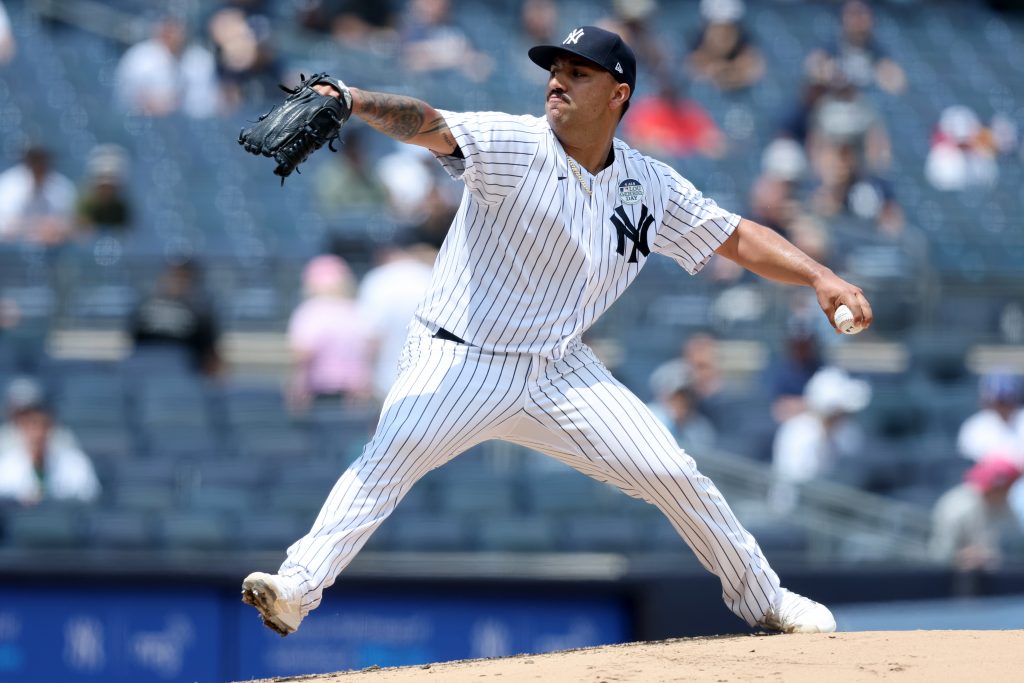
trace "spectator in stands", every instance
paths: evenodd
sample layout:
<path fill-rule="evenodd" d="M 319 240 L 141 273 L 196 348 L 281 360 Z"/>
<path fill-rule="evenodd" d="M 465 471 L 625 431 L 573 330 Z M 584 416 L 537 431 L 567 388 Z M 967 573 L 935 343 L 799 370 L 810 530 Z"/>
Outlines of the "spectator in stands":
<path fill-rule="evenodd" d="M 979 396 L 981 410 L 967 418 L 960 428 L 957 441 L 958 450 L 966 459 L 978 461 L 989 453 L 997 451 L 1011 458 L 1019 464 L 1024 465 L 1024 390 L 1024 378 L 1001 370 L 983 375 L 979 382 Z"/>
<path fill-rule="evenodd" d="M 906 77 L 901 67 L 886 55 L 874 39 L 873 30 L 874 21 L 870 5 L 863 0 L 847 0 L 843 5 L 841 16 L 841 35 L 836 43 L 811 55 L 809 59 L 819 59 L 826 55 L 836 61 L 840 69 L 856 88 L 865 89 L 876 85 L 890 94 L 900 94 L 906 89 Z"/>
<path fill-rule="evenodd" d="M 14 500 L 24 505 L 33 505 L 44 499 L 86 502 L 91 502 L 99 496 L 100 486 L 91 461 L 81 449 L 70 431 L 56 424 L 42 388 L 36 381 L 28 378 L 18 378 L 11 382 L 6 391 L 7 422 L 0 427 L 0 499 Z"/>
<path fill-rule="evenodd" d="M 490 73 L 493 67 L 493 60 L 486 54 L 476 49 L 466 32 L 450 20 L 450 0 L 411 0 L 403 27 L 400 33 L 403 65 L 411 72 L 440 72 L 457 73 L 473 81 L 482 82 Z"/>
<path fill-rule="evenodd" d="M 173 17 L 166 17 L 157 23 L 152 37 L 129 48 L 118 63 L 115 74 L 115 97 L 122 109 L 148 116 L 165 116 L 180 111 L 193 118 L 205 118 L 217 114 L 221 106 L 220 92 L 216 74 L 216 62 L 211 52 L 196 44 L 189 44 L 185 25 Z"/>
<path fill-rule="evenodd" d="M 678 356 L 662 364 L 655 369 L 650 378 L 651 386 L 667 386 L 677 381 L 678 377 L 685 376 L 694 393 L 697 411 L 708 419 L 716 431 L 727 429 L 732 416 L 729 393 L 722 378 L 718 357 L 718 341 L 706 332 L 699 332 L 690 336 L 683 345 Z"/>
<path fill-rule="evenodd" d="M 997 154 L 999 150 L 996 139 L 990 130 L 983 127 L 976 113 L 966 105 L 956 105 L 945 108 L 940 116 L 937 128 L 932 137 L 931 146 L 925 165 L 925 175 L 932 186 L 941 191 L 957 191 L 988 188 L 994 186 L 998 178 Z"/>
<path fill-rule="evenodd" d="M 279 69 L 272 39 L 272 21 L 261 8 L 243 0 L 233 0 L 214 12 L 207 23 L 207 31 L 214 50 L 223 103 L 226 109 L 235 109 L 242 101 L 262 100 L 279 82 Z"/>
<path fill-rule="evenodd" d="M 304 0 L 301 4 L 298 14 L 299 24 L 306 29 L 333 35 L 336 40 L 344 45 L 379 51 L 390 51 L 390 47 L 397 41 L 397 17 L 394 7 L 395 3 L 390 0 Z"/>
<path fill-rule="evenodd" d="M 752 39 L 740 23 L 745 11 L 743 0 L 701 0 L 700 8 L 704 23 L 701 33 L 694 42 L 688 57 L 689 67 L 695 78 L 710 81 L 723 91 L 739 90 L 754 85 L 764 74 L 764 60 Z"/>
<path fill-rule="evenodd" d="M 804 77 L 799 98 L 783 117 L 780 129 L 780 135 L 794 140 L 806 148 L 810 132 L 812 115 L 815 111 L 821 98 L 828 93 L 838 68 L 834 61 L 825 54 L 822 58 L 805 62 Z"/>
<path fill-rule="evenodd" d="M 753 219 L 778 231 L 803 251 L 819 262 L 828 264 L 831 260 L 829 235 L 822 221 L 807 210 L 802 200 L 803 182 L 809 175 L 807 159 L 799 132 L 784 127 L 779 136 L 763 150 L 761 162 L 762 168 L 761 174 L 752 185 L 749 198 L 750 214 Z"/>
<path fill-rule="evenodd" d="M 720 431 L 727 428 L 732 416 L 730 396 L 721 372 L 718 341 L 709 333 L 698 333 L 691 336 L 687 341 L 684 348 L 684 359 L 690 371 L 690 378 L 697 400 L 697 409 L 710 420 L 715 429 Z"/>
<path fill-rule="evenodd" d="M 373 389 L 376 400 L 382 401 L 396 380 L 399 357 L 407 335 L 407 329 L 416 308 L 425 295 L 430 282 L 437 250 L 431 245 L 425 244 L 415 231 L 403 231 L 394 244 L 383 250 L 381 263 L 365 275 L 358 289 L 358 302 L 367 322 L 373 342 L 374 354 Z"/>
<path fill-rule="evenodd" d="M 761 156 L 762 173 L 753 184 L 750 195 L 750 218 L 777 231 L 791 239 L 790 228 L 800 213 L 800 201 L 797 195 L 800 182 L 806 173 L 807 163 L 802 147 L 794 140 L 787 138 L 776 138 L 766 147 Z"/>
<path fill-rule="evenodd" d="M 772 414 L 776 422 L 783 423 L 806 410 L 804 395 L 806 385 L 822 366 L 817 324 L 818 315 L 809 305 L 800 310 L 791 312 L 786 324 L 781 357 L 775 358 L 767 368 L 766 375 L 772 398 Z"/>
<path fill-rule="evenodd" d="M 0 290 L 0 340 L 2 340 L 5 331 L 12 330 L 17 327 L 21 319 L 21 314 L 20 309 L 14 300 L 3 296 L 2 290 Z"/>
<path fill-rule="evenodd" d="M 159 347 L 179 348 L 187 353 L 195 370 L 207 376 L 214 377 L 222 374 L 223 364 L 218 349 L 219 331 L 214 314 L 212 302 L 202 286 L 200 267 L 193 259 L 169 264 L 160 277 L 156 290 L 142 301 L 129 318 L 129 332 L 136 349 Z"/>
<path fill-rule="evenodd" d="M 944 494 L 936 504 L 933 513 L 933 527 L 929 550 L 935 560 L 952 566 L 960 571 L 992 570 L 998 567 L 1002 557 L 1001 538 L 1012 534 L 1020 535 L 1021 531 L 1007 504 L 1009 491 L 1021 474 L 1020 466 L 996 452 L 983 457 L 966 473 L 964 482 Z"/>
<path fill-rule="evenodd" d="M 361 129 L 354 127 L 346 130 L 340 149 L 340 154 L 333 155 L 329 161 L 317 168 L 314 182 L 320 207 L 328 215 L 341 213 L 347 211 L 379 211 L 386 207 L 388 200 L 388 191 L 369 163 L 363 147 L 363 137 Z"/>
<path fill-rule="evenodd" d="M 454 190 L 457 186 L 447 182 L 439 182 L 439 170 L 430 152 L 424 148 L 400 145 L 394 151 L 379 160 L 376 167 L 377 176 L 387 189 L 390 210 L 394 219 L 401 224 L 415 227 L 423 239 L 439 248 L 446 234 L 462 197 Z"/>
<path fill-rule="evenodd" d="M 4 6 L 3 2 L 0 2 L 0 65 L 6 64 L 14 57 L 16 50 L 16 43 L 10 23 L 8 15 Z"/>
<path fill-rule="evenodd" d="M 669 80 L 674 76 L 670 63 L 668 52 L 655 28 L 654 16 L 658 8 L 656 0 L 613 0 L 612 7 L 613 11 L 611 15 L 596 22 L 597 26 L 616 33 L 629 45 L 633 46 L 639 64 L 654 76 L 655 81 L 662 82 Z"/>
<path fill-rule="evenodd" d="M 421 148 L 402 145 L 379 159 L 375 166 L 376 175 L 383 184 L 387 192 L 389 207 L 395 219 L 400 223 L 414 224 L 424 219 L 428 199 L 438 184 L 432 155 Z"/>
<path fill-rule="evenodd" d="M 656 95 L 639 96 L 630 106 L 631 113 L 624 121 L 624 137 L 640 150 L 650 153 L 682 157 L 697 154 L 712 158 L 721 158 L 726 148 L 724 136 L 708 113 L 697 101 L 684 98 L 672 81 L 665 79 Z"/>
<path fill-rule="evenodd" d="M 834 144 L 826 142 L 818 145 L 815 156 L 815 166 L 818 172 L 819 183 L 811 196 L 810 207 L 818 216 L 825 218 L 845 215 L 871 223 L 882 234 L 898 236 L 904 227 L 904 213 L 896 200 L 890 184 L 879 175 L 869 172 L 859 163 L 857 151 L 852 144 Z"/>
<path fill-rule="evenodd" d="M 878 173 L 888 168 L 891 162 L 891 149 L 889 137 L 883 120 L 870 100 L 838 71 L 834 71 L 829 88 L 816 102 L 810 116 L 807 145 L 812 163 L 818 171 L 826 161 L 819 158 L 821 154 L 836 149 L 851 148 L 855 155 L 855 167 L 866 173 Z"/>
<path fill-rule="evenodd" d="M 522 4 L 520 14 L 520 27 L 513 38 L 519 46 L 523 47 L 542 44 L 551 44 L 557 39 L 562 38 L 556 34 L 560 27 L 558 5 L 552 0 L 526 0 Z M 531 69 L 522 68 L 517 71 L 518 77 L 533 84 L 546 82 L 548 75 L 543 71 L 539 71 L 535 68 Z"/>
<path fill-rule="evenodd" d="M 303 412 L 315 404 L 339 406 L 348 403 L 366 401 L 372 394 L 372 375 L 370 353 L 371 334 L 367 323 L 353 297 L 355 283 L 353 275 L 344 260 L 334 255 L 320 255 L 311 260 L 303 272 L 303 282 L 306 298 L 292 314 L 288 327 L 288 340 L 293 360 L 286 398 L 294 411 Z"/>
<path fill-rule="evenodd" d="M 74 185 L 69 179 L 52 168 L 50 151 L 40 146 L 30 146 L 25 152 L 22 162 L 0 174 L 0 241 L 23 241 L 53 246 L 64 242 L 71 236 L 76 192 Z"/>
<path fill-rule="evenodd" d="M 87 165 L 87 175 L 78 197 L 76 211 L 78 227 L 86 231 L 92 231 L 98 229 L 124 231 L 132 226 L 132 206 L 126 187 L 129 169 L 127 152 L 121 147 L 113 144 L 101 144 L 92 149 Z"/>
<path fill-rule="evenodd" d="M 781 510 L 791 510 L 796 501 L 797 488 L 800 483 L 827 476 L 840 458 L 855 457 L 864 445 L 864 433 L 849 417 L 864 409 L 870 401 L 871 389 L 866 382 L 852 378 L 843 370 L 833 367 L 823 367 L 809 380 L 804 390 L 805 410 L 782 423 L 775 436 L 772 459 L 775 483 L 770 494 L 772 504 Z"/>
<path fill-rule="evenodd" d="M 668 371 L 652 375 L 651 388 L 656 400 L 648 405 L 652 412 L 669 430 L 683 449 L 691 453 L 706 452 L 714 446 L 716 436 L 714 428 L 709 420 L 696 410 L 697 396 L 691 384 L 688 369 L 678 363 Z"/>

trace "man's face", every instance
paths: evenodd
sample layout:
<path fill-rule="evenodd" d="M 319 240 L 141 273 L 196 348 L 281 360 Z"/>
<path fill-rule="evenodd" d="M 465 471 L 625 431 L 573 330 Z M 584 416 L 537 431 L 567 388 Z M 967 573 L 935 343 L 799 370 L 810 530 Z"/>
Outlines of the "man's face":
<path fill-rule="evenodd" d="M 49 414 L 44 411 L 32 409 L 17 414 L 14 418 L 14 423 L 23 436 L 30 452 L 35 457 L 41 456 L 45 452 L 45 448 L 52 422 Z"/>
<path fill-rule="evenodd" d="M 553 128 L 564 127 L 568 125 L 585 125 L 597 120 L 607 113 L 609 103 L 614 96 L 618 84 L 609 73 L 588 60 L 570 55 L 563 55 L 555 58 L 551 68 L 546 93 L 545 110 L 549 121 Z"/>
<path fill-rule="evenodd" d="M 870 38 L 873 26 L 873 20 L 870 8 L 864 3 L 857 1 L 847 3 L 842 12 L 842 23 L 847 39 L 856 44 L 863 44 Z"/>

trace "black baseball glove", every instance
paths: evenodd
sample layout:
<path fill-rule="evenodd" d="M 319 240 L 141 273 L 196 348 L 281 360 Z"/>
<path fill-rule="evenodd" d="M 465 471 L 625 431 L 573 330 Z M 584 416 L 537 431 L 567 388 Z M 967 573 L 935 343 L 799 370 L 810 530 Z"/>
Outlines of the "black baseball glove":
<path fill-rule="evenodd" d="M 302 75 L 302 83 L 294 89 L 279 86 L 289 95 L 282 104 L 276 106 L 262 116 L 250 127 L 241 131 L 238 141 L 250 153 L 274 158 L 277 163 L 274 173 L 284 179 L 314 152 L 326 143 L 334 151 L 333 141 L 337 139 L 341 127 L 351 115 L 352 101 L 350 91 L 340 80 L 329 77 L 326 73 L 317 73 L 308 78 Z M 341 98 L 319 94 L 311 87 L 318 84 L 330 85 L 341 92 Z"/>

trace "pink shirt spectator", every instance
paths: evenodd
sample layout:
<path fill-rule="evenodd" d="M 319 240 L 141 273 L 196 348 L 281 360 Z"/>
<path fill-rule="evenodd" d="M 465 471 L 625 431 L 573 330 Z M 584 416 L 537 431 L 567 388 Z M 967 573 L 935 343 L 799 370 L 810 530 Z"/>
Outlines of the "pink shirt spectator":
<path fill-rule="evenodd" d="M 305 301 L 294 311 L 289 324 L 288 336 L 291 349 L 308 357 L 305 390 L 311 394 L 359 393 L 366 390 L 371 381 L 369 335 L 356 303 L 348 299 L 316 297 Z"/>

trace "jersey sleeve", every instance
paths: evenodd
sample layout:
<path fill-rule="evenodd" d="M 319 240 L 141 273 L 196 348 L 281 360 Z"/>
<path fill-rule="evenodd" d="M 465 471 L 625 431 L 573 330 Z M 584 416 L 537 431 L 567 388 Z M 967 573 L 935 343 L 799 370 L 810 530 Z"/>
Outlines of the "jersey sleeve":
<path fill-rule="evenodd" d="M 665 167 L 662 174 L 665 187 L 665 199 L 666 205 L 663 220 L 651 250 L 673 259 L 692 275 L 700 271 L 709 260 L 719 246 L 729 237 L 739 224 L 740 216 L 719 207 L 715 201 L 702 195 L 692 184 L 672 169 Z"/>
<path fill-rule="evenodd" d="M 439 110 L 461 151 L 462 157 L 433 153 L 445 170 L 455 179 L 462 180 L 473 195 L 482 202 L 490 204 L 498 203 L 518 186 L 530 164 L 545 132 L 536 124 L 537 118 L 528 116 L 514 116 L 502 113 L 482 112 L 460 113 Z"/>

